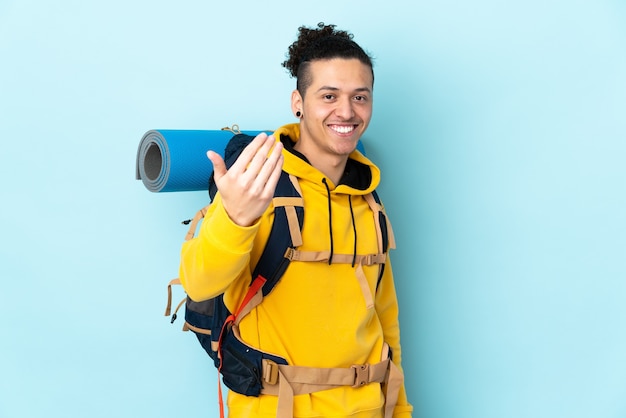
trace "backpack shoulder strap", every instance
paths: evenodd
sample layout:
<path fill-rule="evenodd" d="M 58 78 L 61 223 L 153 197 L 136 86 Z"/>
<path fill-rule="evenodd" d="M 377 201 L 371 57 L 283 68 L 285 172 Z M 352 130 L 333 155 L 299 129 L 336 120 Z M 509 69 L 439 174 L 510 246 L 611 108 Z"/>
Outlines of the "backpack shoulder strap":
<path fill-rule="evenodd" d="M 371 194 L 366 196 L 366 198 L 371 209 L 374 213 L 374 216 L 377 228 L 380 232 L 380 239 L 379 243 L 381 251 L 384 253 L 391 249 L 395 249 L 396 247 L 395 239 L 392 228 L 385 211 L 382 202 L 375 189 Z"/>
<path fill-rule="evenodd" d="M 304 206 L 296 178 L 283 171 L 276 187 L 273 203 L 274 207 L 274 221 L 264 250 L 252 274 L 253 279 L 261 275 L 266 281 L 263 290 L 263 296 L 269 294 L 284 273 L 290 261 L 285 255 L 288 250 L 302 244 L 301 231 L 304 219 Z"/>
<path fill-rule="evenodd" d="M 378 231 L 378 239 L 379 251 L 382 253 L 387 253 L 389 249 L 395 249 L 396 247 L 395 239 L 391 225 L 387 217 L 380 199 L 375 189 L 371 194 L 364 196 L 369 205 L 373 213 L 377 231 Z M 382 279 L 385 267 L 385 262 L 380 265 L 378 280 L 376 286 L 377 290 Z"/>
<path fill-rule="evenodd" d="M 297 178 L 283 171 L 277 185 L 274 195 L 273 203 L 274 207 L 274 221 L 263 252 L 252 273 L 252 282 L 249 289 L 256 288 L 255 296 L 247 295 L 238 310 L 235 321 L 237 323 L 269 294 L 280 280 L 287 268 L 291 260 L 287 255 L 298 246 L 302 245 L 301 229 L 304 221 L 304 206 Z"/>

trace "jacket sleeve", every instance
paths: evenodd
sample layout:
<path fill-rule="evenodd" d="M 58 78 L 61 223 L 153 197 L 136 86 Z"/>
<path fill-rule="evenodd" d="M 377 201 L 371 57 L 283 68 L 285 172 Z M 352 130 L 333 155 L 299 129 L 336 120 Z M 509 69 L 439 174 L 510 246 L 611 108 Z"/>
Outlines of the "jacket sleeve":
<path fill-rule="evenodd" d="M 382 325 L 385 340 L 392 350 L 393 362 L 402 370 L 401 363 L 402 355 L 400 341 L 400 332 L 398 316 L 398 305 L 390 259 L 388 258 L 380 285 L 376 295 L 376 309 Z M 408 402 L 404 383 L 403 381 L 394 413 L 394 418 L 410 418 L 412 415 L 413 408 Z"/>
<path fill-rule="evenodd" d="M 198 235 L 194 238 L 184 243 L 182 247 L 179 274 L 183 287 L 192 300 L 201 301 L 214 297 L 222 293 L 236 280 L 244 274 L 249 274 L 249 263 L 254 241 L 259 227 L 258 223 L 248 227 L 240 227 L 230 219 L 223 206 L 219 192 L 210 206 L 200 227 Z"/>

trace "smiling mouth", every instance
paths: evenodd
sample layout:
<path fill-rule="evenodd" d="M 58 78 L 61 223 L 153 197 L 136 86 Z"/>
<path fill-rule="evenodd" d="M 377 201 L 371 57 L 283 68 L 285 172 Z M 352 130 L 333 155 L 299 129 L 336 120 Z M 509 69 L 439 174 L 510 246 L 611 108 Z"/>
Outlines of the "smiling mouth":
<path fill-rule="evenodd" d="M 357 125 L 329 125 L 329 128 L 336 132 L 340 134 L 347 134 L 352 133 L 355 129 Z"/>

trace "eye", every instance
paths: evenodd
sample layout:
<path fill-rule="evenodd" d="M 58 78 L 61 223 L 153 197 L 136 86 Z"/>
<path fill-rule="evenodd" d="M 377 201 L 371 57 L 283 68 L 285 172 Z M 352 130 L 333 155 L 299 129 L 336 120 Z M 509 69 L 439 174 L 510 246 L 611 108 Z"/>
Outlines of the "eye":
<path fill-rule="evenodd" d="M 334 99 L 336 97 L 332 94 L 325 94 L 323 97 L 325 100 L 330 101 Z"/>
<path fill-rule="evenodd" d="M 364 102 L 368 100 L 368 97 L 364 95 L 358 95 L 354 97 L 354 100 L 360 102 Z"/>

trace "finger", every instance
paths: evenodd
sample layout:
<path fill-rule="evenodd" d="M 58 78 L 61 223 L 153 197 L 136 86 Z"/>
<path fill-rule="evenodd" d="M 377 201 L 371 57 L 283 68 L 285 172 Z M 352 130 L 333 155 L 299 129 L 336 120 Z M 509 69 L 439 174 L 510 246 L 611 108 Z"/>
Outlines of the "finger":
<path fill-rule="evenodd" d="M 273 196 L 278 182 L 282 172 L 284 158 L 281 151 L 282 149 L 282 144 L 276 146 L 275 150 L 267 161 L 249 188 L 250 190 L 255 192 L 261 200 L 266 200 L 269 202 Z"/>
<path fill-rule="evenodd" d="M 264 143 L 258 148 L 255 154 L 249 164 L 246 168 L 246 172 L 252 179 L 258 176 L 265 165 L 267 160 L 271 157 L 274 151 L 273 150 L 277 144 L 274 136 L 271 135 L 266 138 Z"/>
<path fill-rule="evenodd" d="M 211 150 L 207 152 L 207 156 L 213 165 L 214 177 L 216 181 L 223 177 L 227 173 L 227 169 L 225 163 L 223 159 L 219 154 Z"/>
<path fill-rule="evenodd" d="M 262 132 L 255 137 L 244 149 L 233 165 L 229 168 L 235 173 L 242 173 L 246 170 L 253 159 L 268 138 L 268 136 L 266 133 Z"/>
<path fill-rule="evenodd" d="M 283 162 L 284 158 L 281 153 L 274 166 L 266 182 L 265 187 L 266 192 L 273 196 L 278 182 L 282 173 Z"/>
<path fill-rule="evenodd" d="M 256 177 L 257 177 L 258 184 L 265 186 L 274 171 L 278 169 L 279 173 L 282 169 L 282 153 L 283 145 L 280 141 L 274 144 L 273 148 L 270 153 L 264 161 Z"/>

